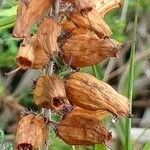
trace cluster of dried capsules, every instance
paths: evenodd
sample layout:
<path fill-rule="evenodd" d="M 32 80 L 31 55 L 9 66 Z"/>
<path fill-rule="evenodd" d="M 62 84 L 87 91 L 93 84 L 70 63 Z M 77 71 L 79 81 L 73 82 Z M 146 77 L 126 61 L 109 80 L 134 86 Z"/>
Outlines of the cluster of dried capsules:
<path fill-rule="evenodd" d="M 20 0 L 18 8 L 18 18 L 13 33 L 14 36 L 18 38 L 23 38 L 23 42 L 20 46 L 16 60 L 21 69 L 43 69 L 53 58 L 61 53 L 62 59 L 71 67 L 75 68 L 95 65 L 108 57 L 116 57 L 118 52 L 121 47 L 121 44 L 110 37 L 112 33 L 110 28 L 104 20 L 104 16 L 113 9 L 121 7 L 122 3 L 122 0 L 62 0 L 59 2 L 60 8 L 60 12 L 57 17 L 53 17 L 53 10 L 50 16 L 49 13 L 51 9 L 55 6 L 55 0 Z M 22 119 L 19 123 L 16 136 L 16 149 L 22 150 L 29 149 L 43 148 L 47 138 L 48 132 L 48 125 L 52 125 L 55 129 L 58 136 L 67 143 L 73 145 L 91 145 L 101 143 L 105 144 L 106 141 L 111 139 L 111 134 L 103 125 L 103 119 L 112 114 L 118 117 L 129 115 L 129 103 L 128 99 L 115 91 L 111 86 L 104 82 L 98 80 L 92 75 L 85 73 L 76 72 L 71 74 L 65 79 L 61 79 L 57 74 L 47 75 L 43 75 L 37 80 L 34 92 L 34 100 L 37 106 L 51 110 L 62 115 L 60 122 L 56 123 L 41 115 L 30 114 L 22 118 Z M 38 29 L 35 34 L 31 34 L 32 32 L 31 27 L 38 23 Z"/>

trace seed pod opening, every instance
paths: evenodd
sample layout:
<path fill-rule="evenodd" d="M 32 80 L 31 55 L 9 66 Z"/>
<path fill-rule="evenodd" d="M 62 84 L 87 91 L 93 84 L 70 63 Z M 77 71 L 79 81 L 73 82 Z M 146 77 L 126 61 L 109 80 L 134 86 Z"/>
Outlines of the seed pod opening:
<path fill-rule="evenodd" d="M 16 135 L 16 139 L 15 141 L 16 145 L 16 149 L 19 150 L 23 150 L 27 149 L 32 150 L 43 147 L 46 141 L 48 133 L 47 126 L 45 122 L 45 119 L 41 116 L 36 116 L 32 114 L 30 114 L 21 119 L 21 121 L 19 123 Z"/>
<path fill-rule="evenodd" d="M 41 24 L 38 31 L 37 35 L 41 45 L 47 54 L 52 54 L 57 51 L 57 38 L 60 34 L 61 30 L 61 28 L 55 20 L 51 18 L 47 18 L 49 19 L 44 20 Z"/>
<path fill-rule="evenodd" d="M 22 38 L 26 36 L 30 31 L 33 24 L 34 24 L 42 18 L 47 12 L 52 5 L 54 1 L 55 0 L 39 0 L 41 1 L 33 0 L 19 0 L 19 4 L 17 14 L 17 19 L 15 27 L 13 31 L 13 35 L 16 37 Z"/>
<path fill-rule="evenodd" d="M 54 75 L 45 75 L 43 76 L 42 76 L 37 80 L 36 85 L 34 92 L 34 98 L 35 102 L 37 105 L 38 106 L 50 109 L 57 110 L 61 109 L 66 102 L 67 104 L 66 98 L 66 94 L 64 85 L 62 81 L 59 77 L 60 76 Z"/>
<path fill-rule="evenodd" d="M 26 69 L 31 68 L 38 69 L 42 68 L 47 65 L 49 61 L 49 57 L 44 51 L 41 47 L 36 36 L 35 36 L 28 39 L 29 38 L 24 39 L 23 43 L 20 46 L 16 59 L 19 66 L 21 66 L 22 69 Z"/>
<path fill-rule="evenodd" d="M 104 110 L 110 112 L 115 115 L 118 116 L 128 116 L 129 114 L 129 102 L 127 98 L 120 94 L 115 91 L 111 86 L 106 83 L 102 81 L 97 80 L 95 77 L 89 74 L 83 73 L 73 73 L 66 81 L 66 85 L 65 83 L 66 89 L 66 94 L 69 101 L 74 104 L 80 107 L 92 110 Z"/>
<path fill-rule="evenodd" d="M 118 42 L 114 40 L 106 38 L 104 39 L 99 39 L 95 34 L 91 33 L 86 33 L 88 34 L 80 34 L 74 35 L 68 39 L 64 45 L 62 46 L 63 56 L 64 60 L 69 64 L 74 67 L 82 67 L 91 66 L 99 63 L 108 57 L 116 57 L 117 54 L 121 46 L 122 45 Z"/>
<path fill-rule="evenodd" d="M 104 128 L 100 121 L 108 114 L 108 112 L 98 111 L 93 111 L 87 110 L 77 107 L 75 107 L 72 111 L 67 114 L 66 116 L 59 124 L 56 131 L 57 131 L 59 137 L 67 143 L 71 145 L 89 145 L 105 143 L 106 141 L 111 139 L 111 133 L 108 132 L 106 128 Z"/>

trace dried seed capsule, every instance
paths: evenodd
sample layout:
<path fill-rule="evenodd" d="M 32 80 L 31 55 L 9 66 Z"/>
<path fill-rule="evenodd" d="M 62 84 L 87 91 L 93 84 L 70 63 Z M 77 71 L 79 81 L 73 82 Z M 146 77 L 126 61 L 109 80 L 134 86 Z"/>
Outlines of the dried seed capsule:
<path fill-rule="evenodd" d="M 95 35 L 92 33 L 88 33 L 86 34 L 80 34 L 74 35 L 68 39 L 66 43 L 62 46 L 63 56 L 64 60 L 69 64 L 74 67 L 82 67 L 91 66 L 99 63 L 108 57 L 116 57 L 121 45 L 120 43 L 112 39 L 104 38 L 106 39 L 100 39 Z"/>
<path fill-rule="evenodd" d="M 61 28 L 58 24 L 54 19 L 49 18 L 49 19 L 44 20 L 41 24 L 38 31 L 37 35 L 40 43 L 43 48 L 47 54 L 53 54 L 56 50 L 57 52 L 57 38 L 60 34 L 61 32 Z"/>
<path fill-rule="evenodd" d="M 92 111 L 84 109 L 77 107 L 75 107 L 72 111 L 68 113 L 64 119 L 60 122 L 56 130 L 60 138 L 70 145 L 90 145 L 103 143 L 104 145 L 105 141 L 112 139 L 111 138 L 111 133 L 108 132 L 106 128 L 104 128 L 100 121 L 101 120 L 108 114 L 108 112 L 100 111 Z"/>
<path fill-rule="evenodd" d="M 19 150 L 24 150 L 26 149 L 33 150 L 37 148 L 42 148 L 44 145 L 46 141 L 48 133 L 47 126 L 45 122 L 45 119 L 41 116 L 36 116 L 32 114 L 30 114 L 21 119 L 21 121 L 19 123 L 16 135 L 16 139 L 15 141 L 16 145 L 16 149 Z"/>
<path fill-rule="evenodd" d="M 71 13 L 70 18 L 75 25 L 82 28 L 88 29 L 95 32 L 99 37 L 110 37 L 110 36 L 112 33 L 110 28 L 104 20 L 100 17 L 98 12 L 95 10 L 93 10 L 85 14 L 81 14 L 79 11 L 73 12 Z"/>
<path fill-rule="evenodd" d="M 38 40 L 36 36 L 32 37 L 30 38 L 32 39 L 24 39 L 23 43 L 20 46 L 16 59 L 19 65 L 23 69 L 33 68 L 34 69 L 38 69 L 42 68 L 47 65 L 49 61 L 49 57 L 45 52 L 40 45 Z"/>
<path fill-rule="evenodd" d="M 52 5 L 54 1 L 55 0 L 39 0 L 41 1 L 33 0 L 20 0 L 19 2 L 18 11 L 17 16 L 18 14 L 17 20 L 13 33 L 14 36 L 17 37 L 21 38 L 25 36 L 29 33 L 32 26 L 32 25 L 42 18 L 48 11 L 49 9 Z"/>
<path fill-rule="evenodd" d="M 60 76 L 54 75 L 45 75 L 43 76 L 42 76 L 37 80 L 36 85 L 34 92 L 34 99 L 37 106 L 39 106 L 50 109 L 54 109 L 56 110 L 61 109 L 64 104 L 64 103 L 68 103 L 66 101 L 66 96 L 65 89 L 64 85 L 62 81 L 59 77 Z"/>
<path fill-rule="evenodd" d="M 97 80 L 95 77 L 89 74 L 83 73 L 73 73 L 66 81 L 66 85 L 65 83 L 66 89 L 66 94 L 69 101 L 74 104 L 80 107 L 85 108 L 91 110 L 103 110 L 108 111 L 117 116 L 124 116 L 129 115 L 129 102 L 127 98 L 120 94 L 115 91 L 111 86 L 106 83 L 102 81 Z"/>

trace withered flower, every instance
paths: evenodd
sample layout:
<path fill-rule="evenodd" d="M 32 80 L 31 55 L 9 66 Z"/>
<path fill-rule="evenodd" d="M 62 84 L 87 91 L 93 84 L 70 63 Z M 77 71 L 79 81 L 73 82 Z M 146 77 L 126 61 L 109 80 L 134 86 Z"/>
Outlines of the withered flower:
<path fill-rule="evenodd" d="M 79 34 L 71 36 L 62 47 L 63 55 L 64 60 L 69 64 L 74 67 L 80 67 L 91 66 L 99 63 L 108 57 L 116 57 L 120 49 L 121 45 L 120 43 L 114 40 L 107 38 L 103 38 L 99 39 L 96 35 L 91 32 L 90 32 L 86 34 Z"/>
<path fill-rule="evenodd" d="M 49 19 L 44 20 L 39 27 L 37 34 L 39 41 L 41 45 L 47 54 L 53 54 L 56 50 L 57 52 L 57 38 L 60 34 L 61 32 L 61 28 L 55 20 L 51 18 L 47 18 Z"/>
<path fill-rule="evenodd" d="M 66 97 L 65 88 L 63 83 L 59 76 L 55 75 L 43 75 L 37 80 L 36 85 L 34 92 L 34 99 L 36 104 L 41 107 L 50 109 L 57 110 L 61 109 L 63 107 L 64 103 L 68 103 L 66 101 Z"/>
<path fill-rule="evenodd" d="M 32 25 L 41 19 L 48 11 L 52 5 L 54 1 L 54 0 L 23 0 L 19 0 L 19 4 L 17 14 L 17 20 L 13 33 L 14 36 L 17 37 L 21 38 L 25 36 L 30 32 Z"/>
<path fill-rule="evenodd" d="M 82 14 L 78 11 L 73 12 L 70 14 L 70 18 L 75 25 L 82 28 L 88 29 L 95 32 L 100 37 L 111 37 L 109 36 L 113 33 L 112 32 L 110 28 L 104 20 L 102 19 L 97 11 L 93 9 L 93 10 L 89 12 L 84 14 L 84 13 Z"/>
<path fill-rule="evenodd" d="M 110 134 L 104 126 L 103 128 L 102 122 L 101 122 L 108 113 L 103 111 L 92 111 L 84 109 L 77 107 L 75 107 L 72 111 L 67 114 L 66 116 L 59 124 L 56 131 L 60 138 L 70 145 L 89 145 L 105 143 L 106 141 L 111 139 L 111 132 Z"/>
<path fill-rule="evenodd" d="M 22 69 L 27 69 L 29 68 L 38 69 L 42 68 L 47 65 L 49 61 L 49 57 L 42 48 L 36 36 L 34 36 L 30 38 L 25 38 L 21 45 L 20 46 L 16 59 L 19 66 L 21 66 Z"/>
<path fill-rule="evenodd" d="M 80 107 L 85 108 L 91 110 L 104 110 L 110 112 L 115 115 L 118 116 L 125 116 L 129 115 L 129 102 L 127 98 L 120 94 L 115 91 L 111 86 L 106 83 L 102 81 L 100 81 L 93 76 L 89 74 L 83 73 L 73 73 L 66 81 L 66 85 L 65 83 L 66 89 L 66 95 L 70 102 Z"/>
<path fill-rule="evenodd" d="M 18 129 L 17 130 L 15 143 L 16 145 L 16 149 L 19 150 L 27 150 L 25 149 L 33 150 L 38 148 L 42 148 L 44 145 L 46 141 L 48 134 L 47 126 L 45 122 L 45 119 L 41 116 L 36 116 L 32 114 L 30 114 L 21 119 L 18 125 Z"/>

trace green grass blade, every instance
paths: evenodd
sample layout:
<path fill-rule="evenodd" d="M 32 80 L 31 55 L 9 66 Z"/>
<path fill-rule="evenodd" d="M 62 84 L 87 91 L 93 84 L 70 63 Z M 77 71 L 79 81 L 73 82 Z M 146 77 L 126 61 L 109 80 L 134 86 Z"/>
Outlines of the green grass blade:
<path fill-rule="evenodd" d="M 98 63 L 96 66 L 95 64 L 92 68 L 94 74 L 96 78 L 100 80 L 101 79 L 103 78 L 103 73 L 102 69 Z"/>
<path fill-rule="evenodd" d="M 137 39 L 136 34 L 137 36 L 137 32 L 138 16 L 139 4 L 139 0 L 137 0 L 136 10 L 135 15 L 134 23 L 133 34 L 132 40 L 131 51 L 130 58 L 129 73 L 128 86 L 128 90 L 127 95 L 130 100 L 130 111 L 132 114 L 132 102 L 133 92 L 134 76 L 134 71 L 135 57 L 136 43 Z M 132 150 L 132 146 L 131 135 L 130 136 L 131 132 L 131 118 L 127 118 L 126 121 L 126 128 L 125 143 L 125 150 Z"/>

